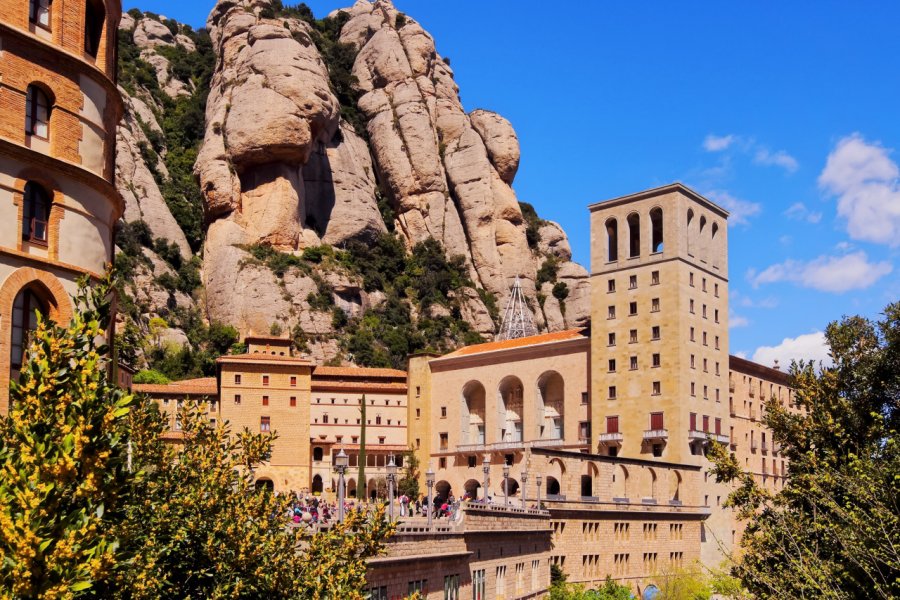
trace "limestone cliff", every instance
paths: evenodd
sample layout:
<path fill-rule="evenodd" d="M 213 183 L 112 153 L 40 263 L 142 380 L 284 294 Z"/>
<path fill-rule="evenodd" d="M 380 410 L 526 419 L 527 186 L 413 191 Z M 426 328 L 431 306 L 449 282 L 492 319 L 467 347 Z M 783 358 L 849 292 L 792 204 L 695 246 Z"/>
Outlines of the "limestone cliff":
<path fill-rule="evenodd" d="M 205 127 L 193 167 L 205 221 L 202 246 L 202 288 L 192 292 L 207 320 L 235 325 L 243 334 L 287 330 L 306 341 L 313 356 L 326 361 L 349 349 L 342 336 L 366 313 L 400 300 L 413 321 L 424 319 L 453 329 L 457 320 L 488 338 L 494 333 L 497 308 L 502 308 L 512 280 L 519 275 L 540 327 L 553 330 L 586 324 L 589 306 L 587 271 L 573 262 L 566 235 L 557 224 L 539 219 L 530 206 L 519 203 L 512 186 L 519 164 L 519 143 L 512 125 L 500 115 L 484 110 L 464 111 L 450 65 L 438 54 L 432 36 L 387 0 L 361 1 L 317 21 L 305 7 L 286 8 L 269 0 L 220 0 L 208 16 L 208 42 L 215 62 L 205 99 Z M 167 148 L 148 153 L 160 114 L 171 108 L 169 98 L 178 106 L 199 95 L 198 77 L 183 77 L 186 53 L 196 53 L 200 39 L 164 18 L 133 13 L 121 21 L 145 65 L 152 67 L 154 94 L 138 87 L 127 94 L 128 112 L 119 132 L 119 186 L 129 206 L 126 221 L 144 220 L 154 237 L 166 240 L 189 259 L 197 238 L 182 232 L 185 219 L 166 187 Z M 406 266 L 382 286 L 366 269 L 366 248 L 391 250 L 392 235 L 412 254 Z M 414 284 L 422 262 L 434 262 L 433 240 L 444 250 L 455 287 L 432 297 Z M 324 246 L 337 252 L 320 259 Z M 150 312 L 167 312 L 154 304 Z"/>

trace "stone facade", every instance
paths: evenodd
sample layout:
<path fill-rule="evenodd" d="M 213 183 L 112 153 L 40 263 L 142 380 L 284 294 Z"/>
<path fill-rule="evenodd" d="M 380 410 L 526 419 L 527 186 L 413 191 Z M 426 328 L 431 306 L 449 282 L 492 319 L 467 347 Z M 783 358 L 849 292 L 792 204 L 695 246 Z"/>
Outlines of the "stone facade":
<path fill-rule="evenodd" d="M 415 519 L 400 525 L 397 534 L 389 542 L 386 556 L 369 559 L 367 577 L 369 598 L 376 600 L 403 598 L 418 590 L 423 600 L 496 599 L 524 599 L 545 597 L 550 583 L 550 556 L 552 545 L 549 512 L 542 510 L 528 510 L 467 504 L 458 512 L 458 518 L 449 522 L 443 521 L 430 531 Z"/>
<path fill-rule="evenodd" d="M 19 0 L 0 0 L 0 170 L 0 209 L 6 217 L 0 221 L 0 293 L 0 413 L 8 410 L 8 382 L 17 376 L 23 339 L 27 338 L 29 316 L 35 309 L 63 322 L 71 315 L 70 295 L 75 292 L 78 276 L 98 276 L 112 258 L 114 225 L 123 212 L 123 203 L 114 186 L 115 127 L 124 110 L 115 83 L 116 26 L 122 12 L 119 0 L 57 0 L 46 10 L 30 11 L 30 3 Z"/>

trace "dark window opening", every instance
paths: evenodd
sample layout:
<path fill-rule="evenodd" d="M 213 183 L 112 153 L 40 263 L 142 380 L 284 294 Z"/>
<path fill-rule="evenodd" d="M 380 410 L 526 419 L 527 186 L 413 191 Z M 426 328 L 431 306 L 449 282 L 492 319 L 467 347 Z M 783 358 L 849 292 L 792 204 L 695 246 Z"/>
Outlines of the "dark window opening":
<path fill-rule="evenodd" d="M 662 209 L 658 208 L 654 208 L 650 212 L 652 235 L 652 253 L 662 252 L 664 248 L 663 243 L 663 216 Z"/>
<path fill-rule="evenodd" d="M 85 30 L 84 34 L 85 52 L 95 58 L 97 57 L 102 37 L 106 13 L 102 0 L 87 0 L 85 10 Z"/>
<path fill-rule="evenodd" d="M 51 202 L 50 197 L 46 190 L 38 184 L 33 182 L 28 182 L 25 187 L 23 209 L 22 239 L 31 242 L 46 245 L 48 241 L 48 225 Z"/>

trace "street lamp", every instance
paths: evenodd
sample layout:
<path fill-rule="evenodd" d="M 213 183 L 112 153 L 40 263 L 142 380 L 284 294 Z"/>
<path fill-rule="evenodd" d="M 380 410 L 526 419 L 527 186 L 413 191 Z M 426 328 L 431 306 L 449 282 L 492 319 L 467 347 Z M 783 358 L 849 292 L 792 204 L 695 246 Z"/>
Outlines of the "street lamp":
<path fill-rule="evenodd" d="M 508 464 L 504 463 L 503 470 L 503 484 L 505 501 L 505 505 L 508 509 L 509 505 L 509 499 L 508 480 L 510 469 Z"/>
<path fill-rule="evenodd" d="M 541 507 L 541 497 L 542 475 L 540 474 L 536 475 L 537 495 L 537 508 L 540 509 Z"/>
<path fill-rule="evenodd" d="M 342 447 L 339 452 L 335 457 L 334 462 L 334 469 L 338 474 L 338 521 L 343 523 L 344 519 L 344 508 L 345 486 L 344 476 L 347 470 L 349 463 L 349 458 Z"/>
<path fill-rule="evenodd" d="M 397 470 L 397 466 L 395 463 L 393 455 L 391 455 L 390 460 L 386 468 L 387 472 L 387 478 L 389 497 L 389 518 L 392 523 L 394 519 L 394 493 Z"/>
<path fill-rule="evenodd" d="M 430 531 L 432 527 L 433 497 L 432 493 L 435 481 L 434 480 L 435 474 L 430 464 L 429 468 L 426 472 L 426 484 L 428 492 L 428 504 L 427 508 L 428 522 L 428 528 Z"/>
<path fill-rule="evenodd" d="M 488 489 L 490 468 L 491 462 L 489 454 L 485 454 L 482 464 L 484 477 L 483 484 L 483 502 L 487 504 L 488 498 Z"/>
<path fill-rule="evenodd" d="M 521 475 L 522 491 L 522 509 L 527 508 L 527 484 L 528 476 L 527 465 L 526 469 L 522 471 Z"/>

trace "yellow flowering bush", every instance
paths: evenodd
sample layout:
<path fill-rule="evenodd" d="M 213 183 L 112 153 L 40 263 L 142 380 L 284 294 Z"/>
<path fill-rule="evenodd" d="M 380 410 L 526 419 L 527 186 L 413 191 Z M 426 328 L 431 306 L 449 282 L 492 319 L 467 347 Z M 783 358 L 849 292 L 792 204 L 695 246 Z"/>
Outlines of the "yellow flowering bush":
<path fill-rule="evenodd" d="M 71 323 L 64 326 L 39 318 L 18 383 L 11 385 L 11 410 L 0 422 L 0 598 L 69 598 L 89 590 L 96 593 L 111 576 L 121 556 L 121 547 L 111 527 L 124 512 L 123 497 L 129 478 L 126 469 L 127 439 L 127 417 L 133 397 L 109 384 L 107 373 L 107 349 L 102 340 L 104 331 L 109 322 L 109 279 L 90 289 L 83 281 L 76 301 L 77 311 Z"/>

